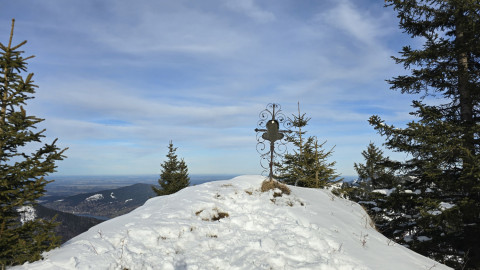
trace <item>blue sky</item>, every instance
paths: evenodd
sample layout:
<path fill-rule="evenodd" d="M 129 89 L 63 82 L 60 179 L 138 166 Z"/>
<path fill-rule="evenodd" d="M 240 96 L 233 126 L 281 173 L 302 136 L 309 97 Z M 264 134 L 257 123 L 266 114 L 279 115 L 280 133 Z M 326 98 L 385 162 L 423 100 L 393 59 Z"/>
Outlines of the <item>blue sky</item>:
<path fill-rule="evenodd" d="M 155 174 L 160 172 L 160 165 L 165 159 L 169 140 L 173 140 L 178 156 L 184 158 L 192 174 L 259 174 L 261 170 L 254 129 L 260 112 L 271 102 L 280 103 L 283 111 L 288 116 L 297 112 L 297 101 L 310 119 L 307 135 L 317 136 L 320 141 L 328 140 L 324 148 L 336 147 L 330 161 L 337 161 L 336 170 L 343 175 L 354 175 L 353 162 L 363 162 L 361 153 L 371 141 L 381 146 L 383 140 L 366 121 L 371 115 L 378 114 L 389 123 L 401 125 L 413 119 L 409 114 L 412 97 L 390 90 L 385 80 L 406 72 L 391 59 L 405 44 L 414 42 L 398 28 L 398 20 L 392 8 L 383 8 L 383 1 L 365 0 L 326 0 L 322 1 L 298 0 L 204 0 L 200 1 L 166 0 L 84 0 L 80 1 L 46 0 L 39 1 L 17 0 L 3 2 L 0 11 L 0 41 L 7 43 L 11 18 L 16 18 L 14 44 L 27 39 L 26 55 L 36 55 L 29 63 L 29 72 L 35 73 L 34 80 L 39 87 L 34 99 L 29 102 L 26 112 L 46 119 L 38 128 L 47 128 L 45 142 L 58 138 L 58 146 L 69 147 L 66 159 L 58 163 L 58 175 L 133 174 Z M 402 159 L 402 154 L 393 153 L 392 158 Z"/>

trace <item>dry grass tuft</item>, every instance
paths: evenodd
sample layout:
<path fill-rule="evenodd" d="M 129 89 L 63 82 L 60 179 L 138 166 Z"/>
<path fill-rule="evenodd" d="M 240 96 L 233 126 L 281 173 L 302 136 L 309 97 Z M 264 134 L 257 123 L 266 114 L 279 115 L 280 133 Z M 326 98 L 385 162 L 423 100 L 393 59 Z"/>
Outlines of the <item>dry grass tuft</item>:
<path fill-rule="evenodd" d="M 286 185 L 277 181 L 273 180 L 266 180 L 262 182 L 261 190 L 262 192 L 266 192 L 270 190 L 279 189 L 281 192 L 281 194 L 277 193 L 274 194 L 274 197 L 278 197 L 283 195 L 284 194 L 289 195 L 291 191 L 290 190 Z"/>
<path fill-rule="evenodd" d="M 211 220 L 213 221 L 217 221 L 221 219 L 229 217 L 229 214 L 225 212 L 223 212 L 217 211 L 217 214 L 212 217 Z"/>
<path fill-rule="evenodd" d="M 195 213 L 196 216 L 199 216 L 201 217 L 203 221 L 218 221 L 221 219 L 230 217 L 229 216 L 229 214 L 225 212 L 220 211 L 219 209 L 215 207 L 213 210 L 214 211 L 213 215 L 207 216 L 204 215 L 200 216 L 204 210 L 200 210 Z M 193 230 L 192 228 L 191 231 Z"/>

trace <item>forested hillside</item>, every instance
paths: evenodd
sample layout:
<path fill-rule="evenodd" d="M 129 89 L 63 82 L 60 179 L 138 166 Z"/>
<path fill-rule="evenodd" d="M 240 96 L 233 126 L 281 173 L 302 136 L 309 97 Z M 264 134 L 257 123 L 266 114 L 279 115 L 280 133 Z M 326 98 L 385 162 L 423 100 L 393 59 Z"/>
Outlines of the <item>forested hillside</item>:
<path fill-rule="evenodd" d="M 61 244 L 76 236 L 86 231 L 93 226 L 94 226 L 104 221 L 95 218 L 89 217 L 84 217 L 47 208 L 41 205 L 37 205 L 35 208 L 37 218 L 44 219 L 51 219 L 56 216 L 56 221 L 60 223 L 55 229 L 55 231 L 61 238 Z"/>

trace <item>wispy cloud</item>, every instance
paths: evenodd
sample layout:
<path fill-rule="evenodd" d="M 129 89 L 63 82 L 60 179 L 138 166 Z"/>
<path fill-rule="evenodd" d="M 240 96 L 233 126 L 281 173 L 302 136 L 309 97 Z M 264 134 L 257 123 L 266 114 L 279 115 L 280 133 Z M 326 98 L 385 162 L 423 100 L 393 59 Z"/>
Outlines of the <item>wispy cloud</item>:
<path fill-rule="evenodd" d="M 352 2 L 345 0 L 340 0 L 336 6 L 329 10 L 317 15 L 317 19 L 325 22 L 333 28 L 341 31 L 349 35 L 353 38 L 352 42 L 359 41 L 370 46 L 379 44 L 378 39 L 388 33 L 388 29 L 385 24 L 390 19 L 386 17 L 387 12 L 385 11 L 381 14 L 373 14 L 367 10 L 360 8 L 357 4 L 357 6 Z"/>

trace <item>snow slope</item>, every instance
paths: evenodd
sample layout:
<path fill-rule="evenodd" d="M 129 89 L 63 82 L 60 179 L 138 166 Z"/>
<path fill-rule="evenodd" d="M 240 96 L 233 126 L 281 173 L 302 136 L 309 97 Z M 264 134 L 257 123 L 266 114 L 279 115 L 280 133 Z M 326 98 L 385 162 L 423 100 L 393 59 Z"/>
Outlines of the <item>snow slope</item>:
<path fill-rule="evenodd" d="M 262 193 L 258 190 L 264 178 L 260 176 L 240 176 L 231 180 L 211 182 L 187 188 L 173 195 L 150 199 L 141 207 L 128 214 L 109 220 L 70 240 L 61 247 L 45 254 L 46 260 L 11 268 L 16 269 L 209 269 L 407 269 L 437 270 L 449 268 L 390 241 L 370 226 L 370 220 L 362 207 L 355 203 L 334 196 L 327 190 L 321 190 L 291 187 L 292 194 L 274 198 L 274 191 Z"/>

